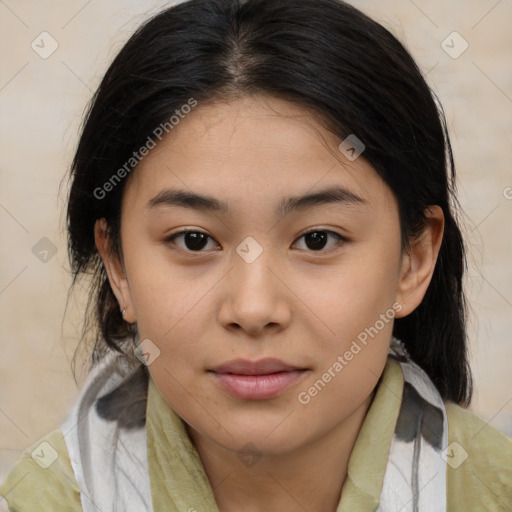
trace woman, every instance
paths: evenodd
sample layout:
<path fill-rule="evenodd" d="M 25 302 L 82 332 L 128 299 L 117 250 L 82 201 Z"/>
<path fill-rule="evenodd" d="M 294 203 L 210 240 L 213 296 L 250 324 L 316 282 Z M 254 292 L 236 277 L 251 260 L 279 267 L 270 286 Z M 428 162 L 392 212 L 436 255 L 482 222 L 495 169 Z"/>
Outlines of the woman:
<path fill-rule="evenodd" d="M 91 103 L 72 166 L 68 211 L 69 247 L 75 278 L 93 273 L 89 311 L 94 312 L 98 329 L 90 376 L 66 422 L 26 451 L 0 488 L 12 510 L 335 511 L 501 510 L 512 506 L 511 467 L 512 441 L 466 410 L 471 398 L 471 379 L 467 359 L 463 276 L 465 265 L 464 246 L 455 213 L 455 171 L 444 116 L 410 55 L 388 31 L 349 5 L 335 0 L 190 0 L 157 14 L 138 29 L 110 66 Z"/>

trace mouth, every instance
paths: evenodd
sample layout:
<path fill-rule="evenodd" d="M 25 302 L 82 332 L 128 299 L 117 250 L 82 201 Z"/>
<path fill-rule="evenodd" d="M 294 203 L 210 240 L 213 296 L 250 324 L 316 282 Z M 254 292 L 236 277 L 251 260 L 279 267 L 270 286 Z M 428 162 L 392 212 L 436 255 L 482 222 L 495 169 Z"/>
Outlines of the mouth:
<path fill-rule="evenodd" d="M 220 365 L 209 371 L 213 376 L 217 384 L 223 389 L 236 398 L 248 400 L 260 400 L 272 398 L 279 395 L 302 379 L 309 369 L 288 364 L 280 360 L 272 358 L 268 358 L 257 361 L 252 361 L 239 359 Z"/>

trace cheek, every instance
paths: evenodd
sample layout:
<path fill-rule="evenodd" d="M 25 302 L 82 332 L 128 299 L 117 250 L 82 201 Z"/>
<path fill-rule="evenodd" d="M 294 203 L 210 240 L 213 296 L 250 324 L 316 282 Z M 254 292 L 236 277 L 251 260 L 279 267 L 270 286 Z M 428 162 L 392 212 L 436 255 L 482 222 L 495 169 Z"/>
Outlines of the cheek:
<path fill-rule="evenodd" d="M 367 247 L 346 260 L 346 266 L 342 265 L 323 280 L 323 286 L 305 287 L 301 292 L 317 316 L 310 334 L 315 340 L 317 370 L 310 380 L 298 391 L 303 393 L 304 402 L 311 403 L 305 408 L 310 411 L 325 408 L 339 408 L 342 402 L 344 410 L 351 410 L 363 401 L 375 386 L 386 362 L 395 316 L 400 306 L 394 307 L 398 280 L 397 267 L 398 253 L 382 246 L 380 251 Z"/>
<path fill-rule="evenodd" d="M 200 271 L 197 266 L 179 266 L 172 263 L 164 248 L 156 246 L 147 245 L 139 247 L 132 247 L 132 251 L 127 253 L 125 259 L 128 274 L 130 278 L 130 294 L 137 318 L 137 322 L 140 334 L 151 338 L 152 336 L 163 341 L 177 329 L 181 328 L 180 324 L 191 315 L 197 314 L 197 310 L 206 303 L 204 299 L 218 280 L 218 276 L 204 268 Z M 131 244 L 126 243 L 128 252 Z"/>
<path fill-rule="evenodd" d="M 329 342 L 320 340 L 320 347 L 315 343 L 316 364 L 315 369 L 309 379 L 296 389 L 291 397 L 288 413 L 294 420 L 296 425 L 301 425 L 300 430 L 293 433 L 299 438 L 307 439 L 310 431 L 319 436 L 325 434 L 338 426 L 359 409 L 375 388 L 386 363 L 392 326 L 391 321 L 379 331 L 360 331 L 367 337 L 358 339 L 355 333 L 359 333 L 359 326 L 351 325 L 344 329 L 353 319 L 347 316 L 345 324 L 338 323 L 337 337 Z M 281 438 L 277 442 L 284 442 Z"/>
<path fill-rule="evenodd" d="M 376 258 L 372 256 L 376 251 L 362 249 L 340 262 L 339 266 L 327 272 L 318 273 L 315 279 L 298 279 L 296 284 L 301 286 L 294 290 L 315 315 L 318 331 L 324 333 L 323 338 L 339 349 L 356 337 L 359 333 L 372 326 L 393 306 L 397 292 L 398 280 L 397 266 L 398 256 L 391 254 L 387 257 Z M 395 317 L 392 310 L 387 316 Z M 378 326 L 381 331 L 383 327 L 379 322 Z M 386 325 L 390 323 L 387 317 Z"/>
<path fill-rule="evenodd" d="M 167 403 L 185 422 L 197 430 L 212 433 L 226 430 L 221 422 L 225 415 L 219 413 L 220 404 L 218 396 L 210 391 L 203 379 L 192 378 L 191 370 L 187 368 L 186 362 L 178 363 L 179 358 L 167 354 L 156 360 L 148 368 L 152 379 Z"/>

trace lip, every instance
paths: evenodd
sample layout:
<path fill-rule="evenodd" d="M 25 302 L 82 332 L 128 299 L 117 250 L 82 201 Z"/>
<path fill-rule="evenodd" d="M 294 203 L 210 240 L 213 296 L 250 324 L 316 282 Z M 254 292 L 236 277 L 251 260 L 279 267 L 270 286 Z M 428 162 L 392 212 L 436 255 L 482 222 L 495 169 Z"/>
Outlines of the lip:
<path fill-rule="evenodd" d="M 309 369 L 290 365 L 278 359 L 272 358 L 267 358 L 257 361 L 252 361 L 241 359 L 233 360 L 209 370 L 218 384 L 226 391 L 236 398 L 251 400 L 259 400 L 271 398 L 277 396 L 298 382 Z"/>

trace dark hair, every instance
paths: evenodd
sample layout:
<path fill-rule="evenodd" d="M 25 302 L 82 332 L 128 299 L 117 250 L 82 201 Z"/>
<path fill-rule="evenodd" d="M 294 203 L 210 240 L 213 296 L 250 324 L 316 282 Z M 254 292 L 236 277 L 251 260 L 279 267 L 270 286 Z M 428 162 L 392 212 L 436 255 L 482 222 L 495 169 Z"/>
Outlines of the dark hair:
<path fill-rule="evenodd" d="M 69 250 L 74 286 L 79 275 L 92 274 L 87 316 L 95 321 L 96 337 L 91 359 L 93 366 L 110 348 L 134 359 L 132 344 L 137 329 L 124 322 L 94 242 L 94 222 L 104 216 L 109 226 L 109 239 L 121 262 L 120 222 L 121 198 L 126 179 L 111 189 L 106 200 L 97 198 L 94 191 L 108 181 L 148 139 L 158 125 L 167 122 L 173 113 L 192 98 L 200 104 L 250 94 L 264 93 L 291 101 L 315 112 L 325 127 L 342 139 L 353 133 L 365 144 L 364 156 L 394 193 L 398 201 L 403 249 L 424 225 L 426 207 L 439 204 L 445 214 L 445 232 L 432 281 L 420 306 L 407 317 L 395 320 L 393 334 L 403 341 L 412 359 L 427 372 L 444 399 L 468 406 L 473 388 L 466 347 L 466 305 L 462 282 L 466 265 L 464 244 L 456 217 L 457 208 L 454 162 L 443 110 L 408 51 L 389 31 L 350 5 L 335 0 L 190 0 L 163 10 L 140 26 L 112 62 L 89 106 L 72 166 L 68 211 Z M 84 320 L 83 338 L 91 323 Z"/>

